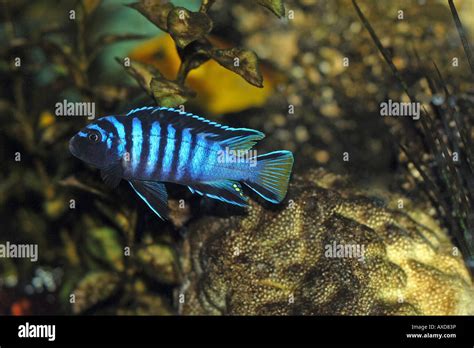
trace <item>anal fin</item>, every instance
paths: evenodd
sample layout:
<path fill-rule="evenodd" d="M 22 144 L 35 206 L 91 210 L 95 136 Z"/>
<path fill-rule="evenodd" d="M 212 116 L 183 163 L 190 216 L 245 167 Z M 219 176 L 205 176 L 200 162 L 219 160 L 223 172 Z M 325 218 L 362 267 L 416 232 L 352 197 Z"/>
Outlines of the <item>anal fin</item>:
<path fill-rule="evenodd" d="M 189 190 L 193 193 L 197 193 L 203 196 L 218 200 L 235 205 L 244 207 L 248 205 L 248 197 L 245 196 L 242 191 L 242 188 L 239 182 L 230 180 L 223 180 L 221 181 L 207 182 L 191 185 L 193 186 L 188 186 Z"/>
<path fill-rule="evenodd" d="M 129 182 L 132 187 L 141 199 L 147 204 L 150 209 L 162 219 L 166 219 L 168 214 L 168 207 L 166 187 L 163 183 L 151 181 L 130 180 Z"/>

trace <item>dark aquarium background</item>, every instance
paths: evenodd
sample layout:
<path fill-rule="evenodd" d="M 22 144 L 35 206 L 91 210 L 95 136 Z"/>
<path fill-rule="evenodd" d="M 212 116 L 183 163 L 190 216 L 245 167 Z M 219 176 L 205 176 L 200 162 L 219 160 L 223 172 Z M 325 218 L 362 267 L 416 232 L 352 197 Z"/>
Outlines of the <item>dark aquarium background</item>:
<path fill-rule="evenodd" d="M 474 36 L 474 2 L 470 0 L 356 0 L 206 0 L 200 1 L 38 0 L 7 0 L 0 2 L 0 315 L 56 314 L 171 315 L 213 314 L 274 315 L 474 315 L 474 79 L 472 40 Z M 287 198 L 279 205 L 267 204 L 249 191 L 251 203 L 247 211 L 190 193 L 184 186 L 168 184 L 170 220 L 160 221 L 123 180 L 117 189 L 109 189 L 102 181 L 98 171 L 69 154 L 68 140 L 94 117 L 123 114 L 143 105 L 175 107 L 226 125 L 256 129 L 267 135 L 256 147 L 260 153 L 283 149 L 293 151 L 295 161 Z M 37 249 L 37 258 L 12 256 L 12 245 Z M 80 107 L 64 116 L 68 104 Z"/>

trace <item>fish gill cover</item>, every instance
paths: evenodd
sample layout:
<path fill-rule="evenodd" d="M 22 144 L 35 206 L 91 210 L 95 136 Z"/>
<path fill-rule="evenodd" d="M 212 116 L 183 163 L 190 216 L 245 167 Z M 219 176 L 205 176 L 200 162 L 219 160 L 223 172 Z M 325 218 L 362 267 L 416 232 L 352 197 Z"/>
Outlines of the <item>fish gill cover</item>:
<path fill-rule="evenodd" d="M 393 1 L 307 0 L 185 1 L 143 0 L 135 3 L 106 0 L 83 0 L 75 2 L 34 1 L 3 1 L 0 18 L 1 138 L 0 200 L 2 225 L 0 236 L 0 314 L 176 314 L 319 315 L 474 314 L 474 293 L 472 279 L 474 244 L 473 101 L 472 10 L 471 1 Z M 100 116 L 129 118 L 130 137 L 142 118 L 125 116 L 130 110 L 165 111 L 146 125 L 152 135 L 154 121 L 166 118 L 168 123 L 159 123 L 160 130 L 197 140 L 209 124 L 260 132 L 252 138 L 238 138 L 237 144 L 258 151 L 257 157 L 283 149 L 293 152 L 295 161 L 287 196 L 288 169 L 283 181 L 273 175 L 283 167 L 278 156 L 260 182 L 286 189 L 271 199 L 259 186 L 248 190 L 235 180 L 225 188 L 212 186 L 207 198 L 202 187 L 190 185 L 144 185 L 141 179 L 131 184 L 145 202 L 141 202 L 112 166 L 101 173 L 71 156 L 67 142 L 75 133 L 94 142 L 104 139 L 104 150 L 119 149 L 121 144 L 110 137 Z M 188 127 L 167 127 L 182 122 L 180 118 L 198 115 L 201 123 Z M 179 150 L 152 165 L 173 164 L 180 169 Z M 242 189 L 250 198 L 246 208 L 224 202 L 240 196 Z M 167 212 L 167 220 L 158 219 L 149 201 L 161 193 L 154 202 Z M 92 148 L 96 168 L 109 161 Z M 146 150 L 171 147 L 149 141 Z M 138 157 L 135 164 L 147 169 L 148 159 Z M 118 123 L 109 133 L 120 134 Z M 101 177 L 118 189 L 109 189 Z M 223 191 L 233 193 L 221 201 Z M 194 171 L 205 168 L 195 162 Z"/>

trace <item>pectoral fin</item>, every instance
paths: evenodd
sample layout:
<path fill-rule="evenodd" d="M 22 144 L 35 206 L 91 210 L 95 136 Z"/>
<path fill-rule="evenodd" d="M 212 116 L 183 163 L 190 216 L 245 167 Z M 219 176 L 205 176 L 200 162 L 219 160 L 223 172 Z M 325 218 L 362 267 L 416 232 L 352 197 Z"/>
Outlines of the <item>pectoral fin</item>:
<path fill-rule="evenodd" d="M 101 176 L 104 181 L 109 187 L 113 188 L 117 187 L 121 180 L 123 172 L 123 169 L 120 162 L 117 163 L 112 165 L 101 170 Z"/>
<path fill-rule="evenodd" d="M 132 187 L 141 199 L 143 199 L 153 212 L 158 215 L 162 220 L 166 219 L 168 212 L 167 195 L 166 188 L 164 184 L 159 182 L 149 181 L 130 180 L 129 182 Z"/>

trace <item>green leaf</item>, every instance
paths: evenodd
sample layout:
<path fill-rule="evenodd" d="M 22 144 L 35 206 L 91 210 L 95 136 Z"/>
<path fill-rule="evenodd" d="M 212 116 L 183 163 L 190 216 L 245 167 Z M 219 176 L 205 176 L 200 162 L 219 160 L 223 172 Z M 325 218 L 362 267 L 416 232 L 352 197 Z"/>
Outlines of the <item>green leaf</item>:
<path fill-rule="evenodd" d="M 76 301 L 72 303 L 72 307 L 73 313 L 78 314 L 83 312 L 95 305 L 108 299 L 118 291 L 120 282 L 117 275 L 107 272 L 94 272 L 86 275 L 79 283 L 76 287 L 73 293 Z"/>
<path fill-rule="evenodd" d="M 283 0 L 257 0 L 257 1 L 260 5 L 265 7 L 271 11 L 277 16 L 280 18 L 284 16 L 285 14 L 285 8 L 283 2 Z"/>
<path fill-rule="evenodd" d="M 94 259 L 109 265 L 115 270 L 122 271 L 124 268 L 123 256 L 124 256 L 122 244 L 120 243 L 117 231 L 110 228 L 104 227 L 102 228 L 95 228 L 91 229 L 86 232 L 86 239 L 85 246 L 87 251 L 92 255 Z"/>
<path fill-rule="evenodd" d="M 258 87 L 263 87 L 263 77 L 258 68 L 258 59 L 255 53 L 249 50 L 237 48 L 232 48 L 230 49 L 213 49 L 209 52 L 211 57 L 224 67 L 242 76 L 248 82 Z"/>
<path fill-rule="evenodd" d="M 212 30 L 212 21 L 205 13 L 199 12 L 192 12 L 182 7 L 176 7 L 169 12 L 167 21 L 168 30 L 178 46 L 182 48 L 186 46 L 190 43 L 204 37 L 206 35 Z"/>
<path fill-rule="evenodd" d="M 156 101 L 160 106 L 173 107 L 184 104 L 187 100 L 195 95 L 192 91 L 176 82 L 167 80 L 163 77 L 152 78 L 150 85 L 150 88 Z"/>
<path fill-rule="evenodd" d="M 141 0 L 140 2 L 129 4 L 128 6 L 138 11 L 154 24 L 158 27 L 164 31 L 168 31 L 167 26 L 167 20 L 169 12 L 174 8 L 174 5 L 170 3 L 166 0 Z"/>

